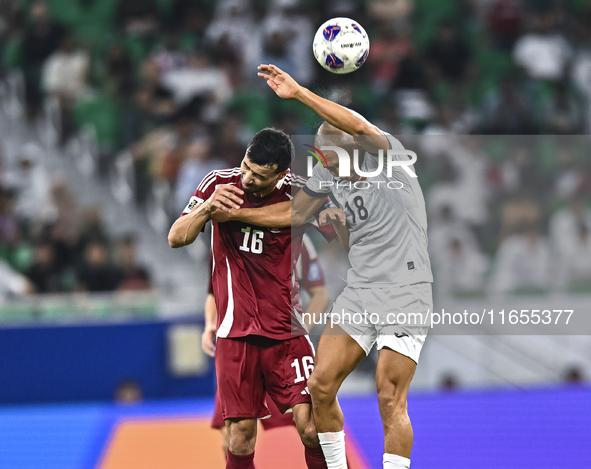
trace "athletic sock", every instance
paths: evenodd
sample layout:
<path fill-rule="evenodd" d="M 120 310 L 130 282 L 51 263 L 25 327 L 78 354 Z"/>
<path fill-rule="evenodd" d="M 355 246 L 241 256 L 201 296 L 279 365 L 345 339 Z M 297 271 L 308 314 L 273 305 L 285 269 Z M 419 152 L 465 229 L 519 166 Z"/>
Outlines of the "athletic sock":
<path fill-rule="evenodd" d="M 255 469 L 254 460 L 254 452 L 248 455 L 236 455 L 232 453 L 228 450 L 227 457 L 226 465 L 226 469 Z"/>
<path fill-rule="evenodd" d="M 334 432 L 318 433 L 318 436 L 328 469 L 347 469 L 347 465 L 345 447 L 345 434 L 343 430 L 338 432 Z"/>
<path fill-rule="evenodd" d="M 327 465 L 321 446 L 311 447 L 305 446 L 305 458 L 306 464 L 308 469 L 327 469 Z"/>
<path fill-rule="evenodd" d="M 410 459 L 399 456 L 393 454 L 385 453 L 383 457 L 383 469 L 408 469 L 410 466 Z"/>

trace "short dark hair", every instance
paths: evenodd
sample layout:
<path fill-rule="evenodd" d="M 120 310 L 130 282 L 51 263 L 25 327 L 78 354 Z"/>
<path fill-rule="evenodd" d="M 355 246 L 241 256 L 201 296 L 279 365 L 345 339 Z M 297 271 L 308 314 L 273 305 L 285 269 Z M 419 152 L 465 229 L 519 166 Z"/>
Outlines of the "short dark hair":
<path fill-rule="evenodd" d="M 262 166 L 268 166 L 270 167 L 277 166 L 275 172 L 279 173 L 288 169 L 292 163 L 295 153 L 294 146 L 289 136 L 283 131 L 273 128 L 264 128 L 255 135 L 251 140 L 247 149 L 247 156 L 253 163 Z"/>

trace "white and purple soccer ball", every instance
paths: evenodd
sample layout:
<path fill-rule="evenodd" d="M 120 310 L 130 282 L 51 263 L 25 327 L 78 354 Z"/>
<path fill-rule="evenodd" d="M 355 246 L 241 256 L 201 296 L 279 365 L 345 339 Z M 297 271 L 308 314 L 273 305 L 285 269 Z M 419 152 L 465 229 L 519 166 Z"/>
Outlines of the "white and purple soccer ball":
<path fill-rule="evenodd" d="M 321 66 L 332 73 L 341 74 L 351 73 L 361 67 L 368 57 L 370 44 L 368 36 L 364 29 L 354 20 L 347 18 L 334 18 L 324 23 L 318 30 L 315 35 L 313 45 L 314 56 Z"/>

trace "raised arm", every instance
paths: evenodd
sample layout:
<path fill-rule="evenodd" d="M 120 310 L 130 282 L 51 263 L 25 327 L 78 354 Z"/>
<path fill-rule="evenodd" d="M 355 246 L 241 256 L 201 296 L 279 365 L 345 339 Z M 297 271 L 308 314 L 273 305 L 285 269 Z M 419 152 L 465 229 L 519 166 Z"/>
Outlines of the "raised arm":
<path fill-rule="evenodd" d="M 377 154 L 380 149 L 387 151 L 390 147 L 388 140 L 380 130 L 359 114 L 349 109 L 315 94 L 309 90 L 299 85 L 290 75 L 273 65 L 260 65 L 258 75 L 265 79 L 278 96 L 284 99 L 295 99 L 303 103 L 315 112 L 323 119 L 334 126 L 351 135 L 370 153 Z"/>
<path fill-rule="evenodd" d="M 193 243 L 211 216 L 217 212 L 229 212 L 233 209 L 238 209 L 243 202 L 239 197 L 244 192 L 240 189 L 231 185 L 219 185 L 209 199 L 202 203 L 195 206 L 192 211 L 176 220 L 169 232 L 168 238 L 169 244 L 172 248 L 179 248 Z"/>

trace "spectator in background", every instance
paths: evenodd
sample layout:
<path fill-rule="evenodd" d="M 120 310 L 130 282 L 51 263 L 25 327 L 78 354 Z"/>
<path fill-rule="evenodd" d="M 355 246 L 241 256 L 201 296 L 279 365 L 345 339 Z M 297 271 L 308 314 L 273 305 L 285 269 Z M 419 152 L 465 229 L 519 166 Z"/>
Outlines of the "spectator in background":
<path fill-rule="evenodd" d="M 578 224 L 576 236 L 574 242 L 564 246 L 560 253 L 558 261 L 560 272 L 558 276 L 558 282 L 560 287 L 579 291 L 591 292 L 591 239 L 589 226 L 584 222 Z"/>
<path fill-rule="evenodd" d="M 121 270 L 111 263 L 108 257 L 108 251 L 106 246 L 100 242 L 92 241 L 86 246 L 84 253 L 84 259 L 77 271 L 77 278 L 78 282 L 77 291 L 94 292 L 104 292 L 115 291 L 119 286 L 121 279 Z"/>
<path fill-rule="evenodd" d="M 286 32 L 279 30 L 273 30 L 264 34 L 263 49 L 259 62 L 264 64 L 271 63 L 280 68 L 292 76 L 296 76 L 299 66 L 296 56 L 289 52 L 289 38 Z M 252 63 L 252 70 L 256 70 L 256 67 Z"/>
<path fill-rule="evenodd" d="M 178 106 L 186 105 L 199 96 L 208 96 L 208 101 L 204 113 L 204 118 L 209 122 L 220 121 L 227 102 L 233 94 L 228 78 L 222 69 L 211 65 L 209 58 L 203 51 L 195 51 L 188 59 L 186 67 L 170 71 L 162 75 L 160 83 L 163 87 L 171 92 Z"/>
<path fill-rule="evenodd" d="M 444 255 L 451 245 L 454 240 L 460 241 L 461 245 L 469 249 L 478 250 L 478 242 L 475 236 L 466 223 L 459 220 L 455 215 L 451 207 L 444 204 L 437 215 L 431 217 L 429 221 L 428 232 L 429 245 L 428 245 L 430 256 L 436 263 L 439 256 Z"/>
<path fill-rule="evenodd" d="M 131 36 L 149 36 L 157 32 L 159 24 L 159 11 L 155 0 L 120 0 L 116 12 L 116 20 L 118 27 Z"/>
<path fill-rule="evenodd" d="M 35 247 L 35 253 L 33 262 L 27 271 L 26 275 L 33 285 L 36 293 L 58 293 L 64 291 L 63 272 L 56 260 L 55 251 L 53 245 L 49 242 L 42 242 Z"/>
<path fill-rule="evenodd" d="M 53 182 L 51 189 L 51 209 L 48 218 L 43 237 L 51 240 L 56 254 L 56 261 L 61 269 L 66 269 L 74 266 L 78 252 L 79 234 L 79 211 L 77 200 L 67 185 L 64 180 L 58 180 Z"/>
<path fill-rule="evenodd" d="M 212 150 L 210 138 L 204 137 L 197 140 L 186 149 L 186 153 L 183 160 L 180 164 L 176 181 L 175 200 L 175 212 L 181 213 L 186 204 L 186 195 L 191 193 L 199 184 L 208 173 L 216 169 L 222 169 L 227 167 L 227 163 L 223 160 L 211 155 Z M 218 152 L 217 147 L 214 151 Z"/>
<path fill-rule="evenodd" d="M 148 290 L 152 288 L 150 276 L 147 270 L 142 266 L 137 264 L 136 259 L 136 243 L 135 238 L 131 235 L 127 235 L 119 242 L 117 253 L 117 260 L 120 270 L 120 281 L 118 285 L 118 290 Z"/>
<path fill-rule="evenodd" d="M 472 64 L 472 54 L 459 34 L 456 26 L 449 21 L 444 21 L 439 26 L 436 38 L 426 49 L 425 56 L 432 76 L 435 81 L 444 81 L 454 85 L 460 85 L 464 83 L 468 77 Z"/>
<path fill-rule="evenodd" d="M 128 101 L 131 97 L 135 89 L 134 71 L 131 60 L 127 51 L 121 44 L 115 44 L 108 48 L 104 65 L 102 61 L 98 64 L 104 68 L 99 72 L 98 81 L 102 83 L 103 91 L 113 99 L 120 101 Z"/>
<path fill-rule="evenodd" d="M 61 40 L 59 48 L 49 56 L 43 68 L 42 77 L 43 87 L 49 96 L 56 97 L 59 101 L 61 113 L 62 142 L 70 136 L 74 129 L 72 109 L 74 102 L 88 93 L 87 79 L 89 64 L 89 56 L 87 52 L 77 47 L 75 38 L 71 35 L 65 35 Z"/>
<path fill-rule="evenodd" d="M 8 264 L 1 260 L 0 261 L 0 305 L 4 300 L 21 297 L 34 292 L 34 287 L 28 279 L 13 269 Z"/>
<path fill-rule="evenodd" d="M 504 161 L 501 167 L 501 176 L 503 189 L 507 194 L 516 195 L 514 194 L 535 197 L 543 193 L 544 180 L 532 152 L 531 145 L 526 142 L 521 143 L 517 142 L 511 152 L 510 157 Z"/>
<path fill-rule="evenodd" d="M 444 296 L 451 295 L 467 295 L 480 294 L 484 293 L 485 281 L 485 275 L 488 269 L 488 260 L 484 254 L 473 244 L 467 242 L 465 243 L 454 237 L 449 244 L 434 258 L 438 281 L 436 287 L 439 294 Z"/>
<path fill-rule="evenodd" d="M 5 244 L 11 244 L 17 241 L 19 234 L 19 226 L 15 210 L 15 195 L 14 191 L 6 188 L 0 187 L 0 245 Z"/>
<path fill-rule="evenodd" d="M 230 112 L 223 121 L 214 135 L 215 148 L 216 154 L 220 156 L 230 167 L 235 167 L 239 166 L 244 156 L 247 144 L 251 137 L 256 131 L 247 129 L 241 114 L 237 112 Z M 282 129 L 284 127 L 277 127 Z"/>
<path fill-rule="evenodd" d="M 152 54 L 152 59 L 158 67 L 161 74 L 165 74 L 171 71 L 186 67 L 187 57 L 185 52 L 180 49 L 179 37 L 177 35 L 169 34 L 165 39 L 165 43 Z"/>
<path fill-rule="evenodd" d="M 583 111 L 580 102 L 569 89 L 569 85 L 566 80 L 562 80 L 554 85 L 553 93 L 543 102 L 542 119 L 542 130 L 546 133 L 551 135 L 564 134 L 579 134 L 583 129 Z"/>
<path fill-rule="evenodd" d="M 31 221 L 36 218 L 45 216 L 47 211 L 47 202 L 49 199 L 49 183 L 46 171 L 43 167 L 42 161 L 43 151 L 39 146 L 33 143 L 26 143 L 19 151 L 16 168 L 11 171 L 8 171 L 5 177 L 5 184 L 15 190 L 17 198 L 16 203 L 16 212 L 27 220 Z"/>
<path fill-rule="evenodd" d="M 504 51 L 510 51 L 521 33 L 526 13 L 525 5 L 523 0 L 490 0 L 487 16 L 487 29 L 493 46 L 498 49 Z"/>
<path fill-rule="evenodd" d="M 273 46 L 269 39 L 277 34 L 283 35 L 284 60 L 288 59 L 297 65 L 290 74 L 297 82 L 305 86 L 311 83 L 313 76 L 313 59 L 311 54 L 314 31 L 310 17 L 300 13 L 302 5 L 301 0 L 270 0 L 268 13 L 261 25 L 261 31 L 267 36 L 263 38 L 269 46 Z M 274 62 L 266 62 L 264 57 L 257 63 L 250 62 L 253 71 L 261 63 L 272 63 L 280 66 Z M 256 72 L 251 75 L 256 77 Z"/>
<path fill-rule="evenodd" d="M 551 262 L 550 251 L 547 240 L 539 234 L 535 227 L 529 226 L 520 233 L 508 237 L 502 241 L 496 255 L 496 271 L 493 278 L 492 287 L 494 293 L 503 294 L 522 291 L 535 292 L 543 292 L 551 287 Z"/>
<path fill-rule="evenodd" d="M 371 69 L 371 78 L 374 91 L 380 94 L 385 92 L 396 77 L 400 61 L 408 55 L 413 46 L 409 36 L 408 28 L 397 28 L 390 22 L 381 20 L 377 24 L 377 36 L 372 38 L 371 49 L 371 53 L 368 57 L 368 64 Z"/>
<path fill-rule="evenodd" d="M 563 256 L 570 248 L 570 246 L 576 245 L 580 240 L 581 226 L 585 226 L 589 232 L 591 229 L 591 209 L 585 205 L 584 200 L 579 195 L 575 194 L 568 201 L 568 205 L 552 215 L 549 224 L 549 233 L 553 248 L 559 256 Z"/>
<path fill-rule="evenodd" d="M 552 184 L 555 196 L 559 199 L 563 200 L 571 198 L 582 192 L 589 181 L 589 177 L 576 161 L 573 155 L 573 150 L 571 146 L 567 145 L 561 145 L 556 153 L 557 156 L 555 165 L 552 172 Z"/>
<path fill-rule="evenodd" d="M 84 208 L 82 215 L 82 220 L 79 231 L 78 251 L 81 255 L 89 243 L 96 242 L 108 246 L 109 238 L 104 224 L 103 213 L 99 205 L 93 205 Z"/>
<path fill-rule="evenodd" d="M 171 0 L 170 16 L 169 17 L 168 30 L 178 33 L 186 34 L 201 40 L 203 39 L 207 25 L 211 22 L 212 10 L 213 5 L 207 0 Z"/>
<path fill-rule="evenodd" d="M 502 79 L 499 87 L 489 93 L 485 96 L 481 110 L 482 119 L 481 128 L 483 132 L 491 135 L 500 134 L 526 134 L 535 133 L 535 128 L 530 104 L 526 98 L 520 86 L 516 76 L 509 75 L 505 75 Z"/>
<path fill-rule="evenodd" d="M 58 47 L 65 33 L 65 27 L 49 19 L 48 4 L 44 1 L 35 1 L 30 8 L 30 20 L 22 41 L 22 54 L 23 70 L 25 77 L 27 104 L 28 105 L 29 117 L 34 117 L 36 114 L 42 101 L 41 88 L 41 79 L 42 69 L 47 59 Z"/>
<path fill-rule="evenodd" d="M 583 110 L 584 108 L 584 132 L 588 134 L 591 133 L 591 26 L 591 15 L 587 14 L 584 18 L 578 20 L 575 25 L 575 43 L 576 45 L 575 54 L 572 65 L 572 80 L 578 91 L 584 99 Z"/>
<path fill-rule="evenodd" d="M 502 207 L 501 220 L 501 225 L 499 239 L 501 243 L 508 237 L 523 232 L 527 227 L 540 225 L 542 218 L 542 212 L 540 206 L 535 202 L 526 198 L 509 199 Z"/>
<path fill-rule="evenodd" d="M 560 81 L 565 75 L 567 65 L 572 57 L 572 50 L 569 44 L 557 28 L 558 19 L 554 10 L 538 14 L 534 19 L 534 28 L 532 32 L 524 35 L 516 42 L 513 52 L 514 61 L 522 68 L 528 78 L 536 80 Z"/>
<path fill-rule="evenodd" d="M 127 136 L 126 141 L 131 143 L 144 136 L 158 127 L 166 123 L 177 110 L 177 106 L 172 93 L 160 84 L 160 80 L 161 76 L 159 67 L 153 59 L 150 58 L 142 63 L 140 73 L 140 81 L 134 99 L 134 106 L 132 123 L 129 128 L 125 130 Z"/>

